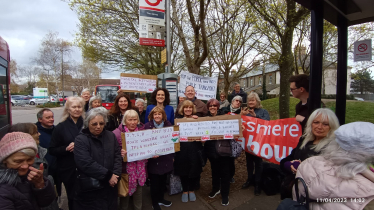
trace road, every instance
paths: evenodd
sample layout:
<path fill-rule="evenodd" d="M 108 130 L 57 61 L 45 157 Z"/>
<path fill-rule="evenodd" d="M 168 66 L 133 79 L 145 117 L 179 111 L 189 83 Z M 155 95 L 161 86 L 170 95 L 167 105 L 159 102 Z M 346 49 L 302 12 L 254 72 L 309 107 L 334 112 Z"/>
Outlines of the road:
<path fill-rule="evenodd" d="M 12 110 L 12 122 L 13 124 L 18 123 L 30 122 L 33 123 L 37 122 L 37 118 L 36 115 L 40 108 L 30 107 L 13 107 Z M 63 109 L 63 107 L 58 107 L 60 108 L 52 108 L 50 109 L 54 112 L 55 124 L 56 126 L 60 121 Z"/>

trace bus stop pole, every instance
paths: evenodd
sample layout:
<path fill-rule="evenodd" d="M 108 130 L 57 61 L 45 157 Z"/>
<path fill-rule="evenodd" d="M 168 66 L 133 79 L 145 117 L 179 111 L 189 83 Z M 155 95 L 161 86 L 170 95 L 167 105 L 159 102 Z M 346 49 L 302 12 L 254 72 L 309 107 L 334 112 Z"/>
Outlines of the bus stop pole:
<path fill-rule="evenodd" d="M 171 21 L 170 17 L 171 13 L 170 12 L 170 8 L 171 0 L 166 0 L 166 38 L 167 56 L 167 68 L 165 68 L 165 73 L 170 73 L 171 63 L 171 31 L 170 24 L 171 26 L 170 19 Z"/>

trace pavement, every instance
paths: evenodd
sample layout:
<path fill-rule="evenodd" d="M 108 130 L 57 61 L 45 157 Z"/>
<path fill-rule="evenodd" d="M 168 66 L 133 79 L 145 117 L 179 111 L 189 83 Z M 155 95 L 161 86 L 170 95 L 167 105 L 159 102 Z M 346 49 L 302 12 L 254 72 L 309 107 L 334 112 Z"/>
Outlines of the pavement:
<path fill-rule="evenodd" d="M 267 196 L 263 191 L 260 196 L 254 196 L 254 187 L 252 186 L 247 189 L 241 189 L 230 191 L 229 200 L 229 206 L 221 206 L 221 196 L 219 195 L 213 199 L 209 199 L 207 195 L 203 195 L 199 193 L 199 190 L 195 191 L 198 199 L 194 202 L 181 203 L 181 194 L 174 195 L 170 196 L 165 192 L 165 199 L 170 200 L 173 204 L 169 207 L 160 207 L 164 210 L 275 210 L 280 202 L 280 195 Z M 13 123 L 28 122 L 36 123 L 36 113 L 41 109 L 30 106 L 27 107 L 16 107 L 12 109 L 12 119 Z M 143 210 L 152 210 L 150 192 L 150 187 L 145 186 L 143 189 Z M 59 123 L 64 108 L 60 107 L 51 109 L 55 115 L 55 126 Z M 63 188 L 59 205 L 64 210 L 68 210 L 67 199 L 65 191 Z"/>

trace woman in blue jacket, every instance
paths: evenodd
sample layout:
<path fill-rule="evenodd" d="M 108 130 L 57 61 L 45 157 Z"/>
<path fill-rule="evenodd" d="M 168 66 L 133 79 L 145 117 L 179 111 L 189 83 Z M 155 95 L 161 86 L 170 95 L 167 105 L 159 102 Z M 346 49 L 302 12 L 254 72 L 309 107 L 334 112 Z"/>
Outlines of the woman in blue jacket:
<path fill-rule="evenodd" d="M 168 121 L 173 125 L 174 125 L 174 111 L 173 107 L 169 105 L 170 103 L 170 95 L 167 89 L 163 88 L 156 88 L 158 89 L 154 90 L 151 96 L 151 105 L 148 106 L 146 110 L 145 119 L 145 123 L 149 122 L 149 118 L 148 117 L 152 109 L 156 106 L 161 107 L 165 111 L 167 118 Z"/>

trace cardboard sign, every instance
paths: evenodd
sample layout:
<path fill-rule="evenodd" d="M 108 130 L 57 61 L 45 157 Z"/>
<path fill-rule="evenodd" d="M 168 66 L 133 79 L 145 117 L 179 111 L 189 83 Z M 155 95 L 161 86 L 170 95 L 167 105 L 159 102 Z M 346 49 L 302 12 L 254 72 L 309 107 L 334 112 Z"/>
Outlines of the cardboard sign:
<path fill-rule="evenodd" d="M 147 159 L 157 155 L 158 156 L 174 153 L 180 151 L 179 136 L 179 129 L 177 125 L 172 127 L 167 127 L 158 129 L 144 130 L 140 131 L 132 132 L 121 133 L 122 141 L 122 148 L 127 151 L 127 156 L 124 157 L 124 162 L 130 162 Z"/>
<path fill-rule="evenodd" d="M 243 124 L 245 127 L 243 134 L 244 138 L 238 139 L 236 140 L 241 143 L 246 152 L 248 152 L 274 163 L 279 164 L 282 159 L 288 156 L 291 152 L 297 145 L 302 134 L 302 129 L 300 125 L 295 118 L 291 118 L 276 120 L 267 121 L 262 119 L 245 116 L 242 116 Z"/>
<path fill-rule="evenodd" d="M 156 89 L 157 75 L 147 75 L 133 74 L 121 73 L 120 82 L 121 90 L 119 91 L 132 92 L 150 93 L 152 92 Z"/>
<path fill-rule="evenodd" d="M 210 117 L 204 117 L 196 119 L 191 118 L 187 118 L 175 119 L 175 123 L 179 126 L 180 133 L 180 137 L 181 141 L 197 141 L 218 140 L 227 139 L 228 135 L 230 137 L 237 138 L 242 137 L 241 119 L 240 115 L 220 115 L 222 116 Z"/>
<path fill-rule="evenodd" d="M 185 97 L 184 93 L 187 86 L 193 86 L 195 90 L 196 94 L 197 99 L 208 100 L 216 97 L 218 78 L 216 77 L 204 77 L 200 75 L 193 74 L 188 72 L 182 71 L 180 75 L 180 81 L 178 91 L 178 96 L 180 96 Z"/>

